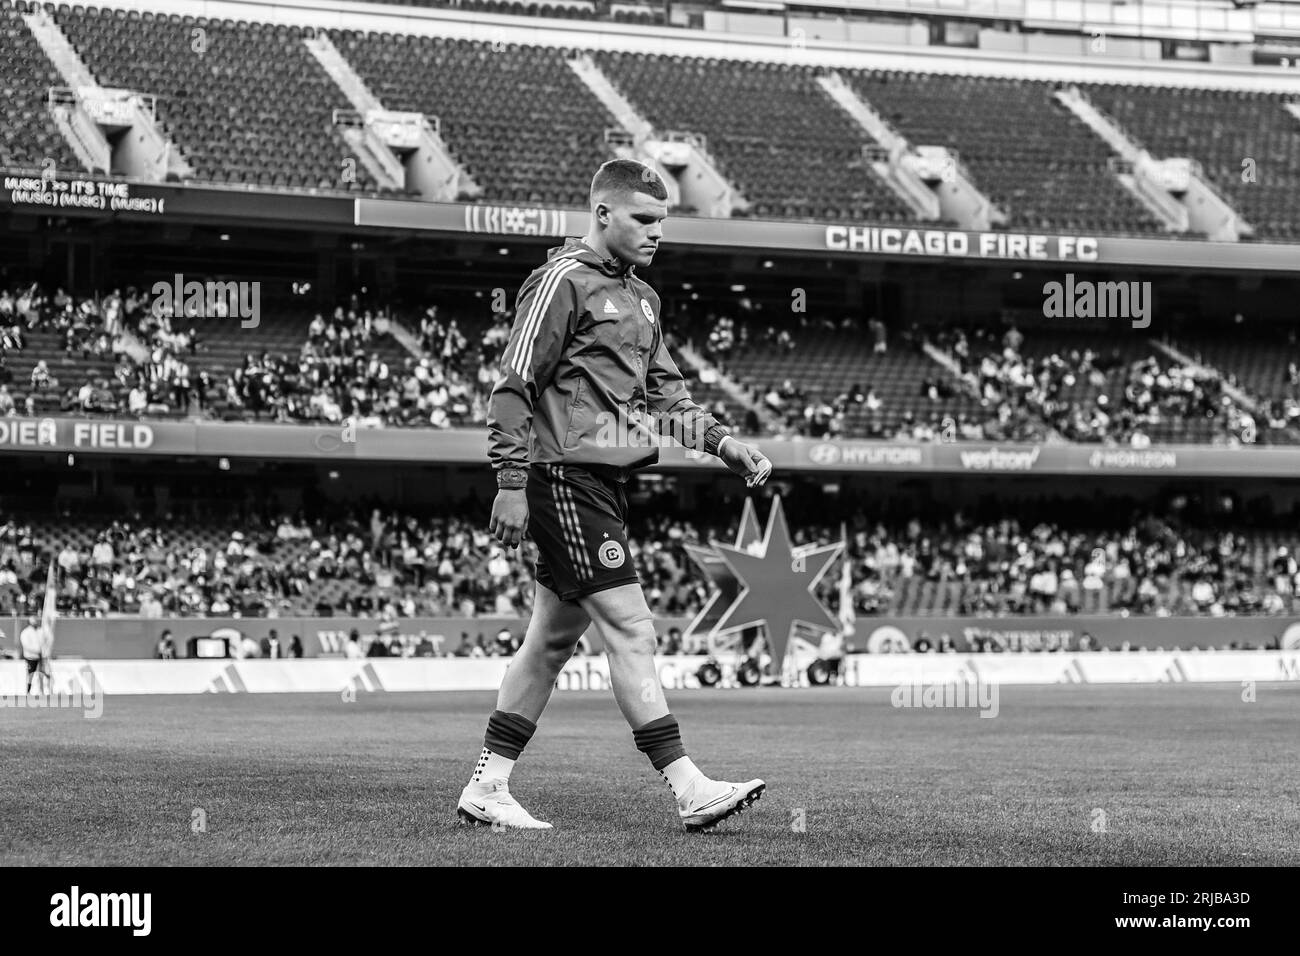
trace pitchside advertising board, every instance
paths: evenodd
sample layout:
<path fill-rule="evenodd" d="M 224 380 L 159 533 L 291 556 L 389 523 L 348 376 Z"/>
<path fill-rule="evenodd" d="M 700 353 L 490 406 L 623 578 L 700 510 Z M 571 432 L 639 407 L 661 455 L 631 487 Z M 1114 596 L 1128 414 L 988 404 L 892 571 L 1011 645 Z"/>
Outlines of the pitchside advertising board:
<path fill-rule="evenodd" d="M 354 425 L 300 425 L 53 418 L 0 418 L 0 456 L 14 452 L 70 452 L 90 454 L 231 457 L 275 459 L 329 459 L 487 465 L 488 434 L 484 429 L 445 430 L 365 427 Z M 901 442 L 752 439 L 781 471 L 893 472 L 982 474 L 1235 476 L 1291 477 L 1300 472 L 1300 448 L 1277 446 L 1242 447 L 1156 446 L 1142 450 L 1084 445 L 1033 445 L 974 442 L 919 444 Z M 659 446 L 661 468 L 721 468 L 714 457 L 685 449 L 665 437 Z"/>
<path fill-rule="evenodd" d="M 292 228 L 331 226 L 455 235 L 558 238 L 585 234 L 590 216 L 585 210 L 525 205 L 441 203 L 296 194 L 184 184 L 133 183 L 48 171 L 0 176 L 0 207 L 14 212 L 152 221 L 241 222 Z M 668 221 L 665 242 L 689 247 L 941 261 L 1053 263 L 1074 266 L 1156 266 L 1241 271 L 1300 272 L 1300 248 L 1293 244 L 1178 241 L 1069 233 L 985 231 L 836 222 L 803 222 L 681 217 Z"/>
<path fill-rule="evenodd" d="M 0 661 L 0 721 L 10 708 L 79 708 L 87 719 L 97 719 L 111 708 L 114 695 L 156 694 L 329 693 L 346 705 L 374 692 L 497 691 L 511 663 L 509 658 L 378 660 L 55 661 L 52 670 L 52 694 L 25 695 L 25 667 L 18 661 Z M 850 655 L 843 663 L 841 678 L 845 686 L 893 688 L 889 698 L 895 707 L 978 707 L 981 718 L 998 716 L 1001 684 L 1059 684 L 1240 682 L 1242 695 L 1255 695 L 1255 683 L 1300 682 L 1300 651 L 1164 652 L 1146 651 L 1132 654 L 894 655 Z M 607 660 L 603 656 L 570 659 L 556 680 L 558 690 L 612 692 Z M 706 659 L 697 656 L 656 659 L 660 684 L 671 691 L 700 688 L 698 673 Z M 805 673 L 786 672 L 786 686 L 809 686 Z M 736 687 L 734 679 L 724 678 L 723 688 Z"/>
<path fill-rule="evenodd" d="M 1051 653 L 1124 648 L 1155 650 L 1238 647 L 1300 650 L 1300 619 L 1279 617 L 1173 617 L 1065 616 L 1057 617 L 859 617 L 847 645 L 868 654 L 913 654 L 926 645 L 936 648 L 945 634 L 958 653 Z M 141 619 L 127 617 L 106 619 L 59 618 L 54 649 L 56 659 L 152 659 L 163 630 L 169 630 L 178 656 L 185 657 L 196 647 L 200 656 L 219 655 L 247 637 L 260 644 L 273 628 L 286 655 L 293 635 L 301 638 L 306 658 L 342 657 L 351 631 L 356 630 L 363 650 L 383 633 L 398 637 L 424 655 L 440 656 L 455 651 L 465 633 L 473 643 L 481 633 L 489 647 L 503 628 L 522 639 L 528 624 L 528 618 L 486 617 L 401 618 L 386 631 L 375 618 L 329 617 Z M 0 628 L 7 636 L 0 646 L 11 652 L 24 621 L 3 615 Z M 654 622 L 660 636 L 675 627 L 687 634 L 691 618 L 661 617 Z M 584 637 L 593 654 L 604 649 L 599 633 L 593 626 Z M 720 652 L 719 658 L 736 656 L 734 651 Z"/>

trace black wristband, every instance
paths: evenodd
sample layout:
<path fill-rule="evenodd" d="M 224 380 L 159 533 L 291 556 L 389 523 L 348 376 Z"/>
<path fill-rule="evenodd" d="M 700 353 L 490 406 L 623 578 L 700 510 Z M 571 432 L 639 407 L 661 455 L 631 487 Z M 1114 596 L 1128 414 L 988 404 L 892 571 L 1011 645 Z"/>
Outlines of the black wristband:
<path fill-rule="evenodd" d="M 498 488 L 502 490 L 517 490 L 527 488 L 528 473 L 526 468 L 507 466 L 497 470 L 497 480 Z"/>
<path fill-rule="evenodd" d="M 724 426 L 715 423 L 706 430 L 704 438 L 704 451 L 708 454 L 717 456 L 722 438 L 728 436 L 729 432 Z"/>

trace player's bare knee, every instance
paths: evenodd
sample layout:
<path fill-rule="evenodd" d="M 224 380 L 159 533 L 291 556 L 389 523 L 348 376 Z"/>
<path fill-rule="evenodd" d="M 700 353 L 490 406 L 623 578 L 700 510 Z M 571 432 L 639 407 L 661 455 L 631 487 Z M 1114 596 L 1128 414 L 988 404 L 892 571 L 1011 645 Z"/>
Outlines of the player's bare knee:
<path fill-rule="evenodd" d="M 561 665 L 570 658 L 581 636 L 582 631 L 560 631 L 547 634 L 542 642 L 541 648 L 545 656 L 552 661 L 558 661 Z"/>
<path fill-rule="evenodd" d="M 610 653 L 653 656 L 656 648 L 656 636 L 652 617 L 644 617 L 621 622 L 613 629 L 612 639 L 608 641 Z"/>

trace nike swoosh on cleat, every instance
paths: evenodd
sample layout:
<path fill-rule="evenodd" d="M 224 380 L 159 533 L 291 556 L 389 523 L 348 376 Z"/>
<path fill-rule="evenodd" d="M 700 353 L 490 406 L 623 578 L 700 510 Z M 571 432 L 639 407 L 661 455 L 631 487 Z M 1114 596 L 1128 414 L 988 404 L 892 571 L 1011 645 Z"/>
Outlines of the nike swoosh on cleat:
<path fill-rule="evenodd" d="M 735 789 L 730 793 L 722 796 L 707 804 L 697 808 L 692 811 L 694 813 L 698 813 L 703 812 L 720 803 L 730 799 L 735 796 Z"/>
<path fill-rule="evenodd" d="M 762 795 L 765 791 L 765 786 L 760 786 L 749 792 L 732 808 L 722 813 L 718 818 L 706 823 L 685 823 L 685 829 L 689 832 L 699 832 L 710 833 L 716 831 L 717 825 L 723 821 L 737 815 L 752 806 Z"/>
<path fill-rule="evenodd" d="M 483 805 L 477 805 L 472 802 L 467 800 L 465 801 L 468 806 L 480 812 L 486 812 L 486 807 Z"/>

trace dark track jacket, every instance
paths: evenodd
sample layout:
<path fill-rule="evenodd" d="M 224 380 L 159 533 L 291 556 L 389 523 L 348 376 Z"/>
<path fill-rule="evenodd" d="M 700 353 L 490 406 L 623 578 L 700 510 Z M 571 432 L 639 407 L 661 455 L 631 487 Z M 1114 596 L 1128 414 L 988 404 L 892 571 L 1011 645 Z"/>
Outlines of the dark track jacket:
<path fill-rule="evenodd" d="M 727 430 L 689 396 L 681 375 L 663 342 L 659 297 L 649 285 L 634 274 L 634 266 L 601 257 L 583 241 L 571 238 L 548 251 L 548 261 L 530 274 L 520 290 L 511 334 L 488 405 L 489 455 L 492 468 L 527 468 L 531 464 L 596 464 L 631 470 L 657 463 L 660 435 L 670 435 L 684 446 L 714 454 Z"/>

